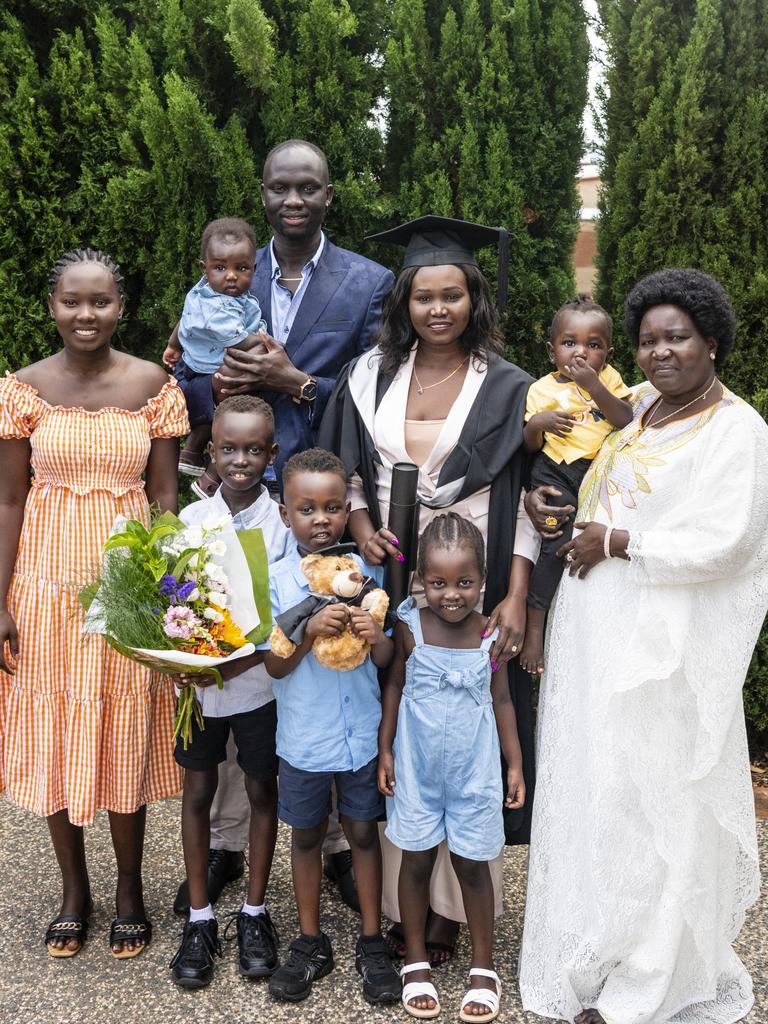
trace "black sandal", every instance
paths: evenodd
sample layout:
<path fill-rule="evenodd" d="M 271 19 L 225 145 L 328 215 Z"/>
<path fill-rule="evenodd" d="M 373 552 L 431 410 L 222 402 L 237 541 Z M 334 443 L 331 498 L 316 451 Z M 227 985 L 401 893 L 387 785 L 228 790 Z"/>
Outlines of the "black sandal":
<path fill-rule="evenodd" d="M 87 918 L 74 915 L 67 915 L 61 914 L 48 927 L 44 939 L 49 956 L 56 958 L 69 958 L 79 953 L 86 941 L 89 923 Z M 78 948 L 74 950 L 69 949 L 65 946 L 60 949 L 51 946 L 50 943 L 57 939 L 69 940 L 74 938 L 79 944 Z"/>
<path fill-rule="evenodd" d="M 152 924 L 147 918 L 140 916 L 129 916 L 116 917 L 111 924 L 109 939 L 110 951 L 115 959 L 127 959 L 137 957 L 151 941 L 152 935 Z M 120 952 L 115 952 L 113 948 L 114 944 L 121 942 L 125 944 L 130 941 L 143 943 L 131 950 L 125 948 Z"/>

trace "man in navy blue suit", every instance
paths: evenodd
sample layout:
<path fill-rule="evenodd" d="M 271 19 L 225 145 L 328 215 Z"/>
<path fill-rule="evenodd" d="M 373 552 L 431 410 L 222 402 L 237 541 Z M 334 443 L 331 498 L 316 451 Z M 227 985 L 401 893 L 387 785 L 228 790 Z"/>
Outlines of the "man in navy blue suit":
<path fill-rule="evenodd" d="M 324 409 L 341 367 L 370 346 L 380 318 L 383 298 L 393 285 L 395 275 L 377 263 L 334 245 L 321 230 L 333 194 L 325 155 L 315 146 L 302 140 L 290 140 L 275 147 L 265 160 L 261 193 L 267 219 L 274 232 L 271 242 L 256 253 L 256 267 L 251 288 L 271 332 L 264 351 L 228 352 L 221 370 L 228 376 L 214 376 L 213 385 L 216 402 L 235 393 L 256 392 L 273 406 L 280 452 L 271 488 L 278 489 L 282 465 L 294 452 L 313 447 Z M 225 884 L 243 875 L 243 853 L 248 841 L 249 806 L 240 771 L 228 747 L 228 761 L 220 766 L 218 790 L 212 807 L 208 891 L 214 903 Z M 325 845 L 326 873 L 337 881 L 344 900 L 358 909 L 348 845 L 334 814 Z M 180 887 L 173 908 L 178 913 L 189 912 L 189 895 L 186 881 Z M 247 933 L 245 956 L 259 956 L 260 937 L 253 927 Z M 219 482 L 206 474 L 192 486 L 203 496 L 207 483 L 213 493 Z"/>
<path fill-rule="evenodd" d="M 313 446 L 325 406 L 341 367 L 370 346 L 380 318 L 383 299 L 395 280 L 391 272 L 373 261 L 332 244 L 321 229 L 333 196 L 325 155 L 315 145 L 299 140 L 289 140 L 272 149 L 265 161 L 261 194 L 268 221 L 275 234 L 270 243 L 257 252 L 255 273 L 251 287 L 270 329 L 265 351 L 227 352 L 222 369 L 231 377 L 214 377 L 214 393 L 217 400 L 244 391 L 258 392 L 273 407 L 280 452 L 275 467 L 278 482 L 283 463 L 296 452 Z"/>

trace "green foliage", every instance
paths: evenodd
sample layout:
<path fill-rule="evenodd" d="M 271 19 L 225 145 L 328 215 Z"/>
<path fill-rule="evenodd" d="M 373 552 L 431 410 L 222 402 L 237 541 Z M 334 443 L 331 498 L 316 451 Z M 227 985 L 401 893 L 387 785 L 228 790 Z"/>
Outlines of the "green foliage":
<path fill-rule="evenodd" d="M 288 137 L 307 137 L 327 150 L 340 200 L 332 208 L 328 228 L 337 242 L 357 248 L 381 210 L 382 135 L 370 118 L 383 78 L 374 50 L 385 29 L 386 0 L 136 0 L 113 4 L 56 0 L 8 3 L 0 19 L 0 200 L 4 214 L 0 228 L 0 295 L 0 372 L 49 355 L 57 343 L 45 304 L 50 266 L 65 249 L 88 244 L 103 248 L 121 263 L 127 282 L 127 306 L 118 341 L 131 352 L 156 360 L 180 311 L 184 295 L 197 278 L 199 238 L 206 222 L 218 216 L 245 216 L 263 240 L 269 236 L 259 197 L 261 164 L 270 146 Z"/>
<path fill-rule="evenodd" d="M 617 361 L 628 379 L 639 379 L 633 356 L 621 337 L 622 306 L 628 290 L 643 274 L 669 266 L 696 266 L 721 279 L 735 304 L 739 324 L 737 343 L 722 375 L 726 384 L 754 404 L 765 418 L 768 413 L 768 322 L 765 315 L 768 298 L 768 2 L 756 0 L 598 0 L 607 53 L 606 87 L 599 119 L 603 139 L 602 190 L 598 231 L 599 300 L 613 313 L 617 328 Z M 745 707 L 753 730 L 768 730 L 768 629 L 760 638 L 745 689 Z"/>
<path fill-rule="evenodd" d="M 390 128 L 386 144 L 385 183 L 393 201 L 393 219 L 406 220 L 428 212 L 506 226 L 510 233 L 510 305 L 505 327 L 511 356 L 533 373 L 546 370 L 543 335 L 554 309 L 573 293 L 571 255 L 577 227 L 578 205 L 575 178 L 582 147 L 581 116 L 585 101 L 588 47 L 581 4 L 572 0 L 456 0 L 393 0 L 391 34 L 387 44 L 385 67 Z M 482 253 L 482 266 L 492 281 L 495 277 L 495 254 Z"/>
<path fill-rule="evenodd" d="M 728 385 L 748 399 L 757 388 L 768 385 L 768 367 L 763 356 L 768 340 L 764 311 L 768 297 L 768 238 L 766 234 L 768 194 L 768 3 L 758 0 L 601 0 L 602 29 L 608 48 L 607 91 L 601 114 L 604 147 L 598 240 L 599 298 L 621 323 L 623 299 L 634 282 L 645 273 L 667 266 L 697 266 L 717 276 L 730 292 L 739 318 L 739 341 L 722 377 Z M 634 355 L 624 349 L 619 332 L 620 363 L 631 377 Z"/>

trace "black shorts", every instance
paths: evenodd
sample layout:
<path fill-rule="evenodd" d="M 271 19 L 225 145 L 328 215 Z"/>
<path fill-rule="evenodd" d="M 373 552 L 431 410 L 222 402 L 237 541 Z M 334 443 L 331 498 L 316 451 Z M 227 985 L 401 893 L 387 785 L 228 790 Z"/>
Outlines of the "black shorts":
<path fill-rule="evenodd" d="M 237 762 L 245 774 L 253 779 L 262 780 L 274 778 L 278 773 L 278 761 L 276 753 L 276 729 L 277 725 L 276 700 L 254 710 L 225 717 L 204 717 L 204 729 L 200 730 L 193 718 L 192 725 L 192 739 L 185 752 L 181 739 L 177 739 L 174 754 L 176 762 L 186 770 L 197 771 L 211 770 L 226 760 L 226 748 L 231 729 L 237 749 Z"/>

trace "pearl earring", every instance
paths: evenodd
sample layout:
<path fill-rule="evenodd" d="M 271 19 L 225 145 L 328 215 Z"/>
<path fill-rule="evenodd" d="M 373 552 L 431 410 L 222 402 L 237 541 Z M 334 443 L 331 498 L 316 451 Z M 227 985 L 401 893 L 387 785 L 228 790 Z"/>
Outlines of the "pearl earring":
<path fill-rule="evenodd" d="M 709 356 L 711 360 L 713 360 L 714 361 L 716 357 L 715 358 L 715 353 L 710 352 Z"/>

